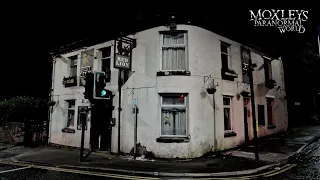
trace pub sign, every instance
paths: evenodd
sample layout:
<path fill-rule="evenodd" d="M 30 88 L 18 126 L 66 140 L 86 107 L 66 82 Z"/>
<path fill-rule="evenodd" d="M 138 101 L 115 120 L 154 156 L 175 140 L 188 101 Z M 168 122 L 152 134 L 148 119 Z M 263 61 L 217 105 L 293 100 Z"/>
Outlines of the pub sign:
<path fill-rule="evenodd" d="M 126 37 L 122 37 L 115 40 L 114 53 L 114 68 L 127 70 L 131 70 L 132 56 L 132 49 L 136 46 L 136 42 L 135 39 L 130 38 Z"/>

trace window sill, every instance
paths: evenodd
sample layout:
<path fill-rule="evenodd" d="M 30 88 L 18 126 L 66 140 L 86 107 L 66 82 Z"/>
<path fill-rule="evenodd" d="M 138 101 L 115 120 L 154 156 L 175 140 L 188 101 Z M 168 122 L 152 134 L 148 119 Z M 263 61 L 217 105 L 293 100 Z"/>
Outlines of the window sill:
<path fill-rule="evenodd" d="M 73 76 L 69 77 L 66 77 L 68 78 L 64 77 L 62 83 L 64 86 L 64 87 L 68 88 L 66 87 L 72 87 L 77 86 L 78 82 L 77 80 L 77 76 Z"/>
<path fill-rule="evenodd" d="M 222 79 L 225 80 L 234 81 L 235 78 L 238 78 L 238 74 L 230 70 L 226 70 L 222 69 L 221 70 Z"/>
<path fill-rule="evenodd" d="M 187 76 L 191 76 L 191 75 L 190 71 L 159 71 L 158 73 L 157 71 L 157 76 L 165 76 L 180 75 Z"/>
<path fill-rule="evenodd" d="M 65 128 L 63 128 L 62 131 L 64 133 L 69 133 L 74 134 L 75 133 L 75 129 L 67 127 Z"/>
<path fill-rule="evenodd" d="M 83 127 L 79 126 L 78 125 L 77 130 L 82 130 L 82 128 Z M 84 129 L 87 130 L 87 127 Z"/>
<path fill-rule="evenodd" d="M 236 136 L 238 135 L 234 132 L 225 132 L 224 137 L 231 137 Z"/>
<path fill-rule="evenodd" d="M 163 143 L 186 143 L 190 142 L 190 139 L 187 137 L 160 137 L 156 139 L 156 142 Z"/>
<path fill-rule="evenodd" d="M 268 129 L 275 129 L 277 127 L 275 125 L 271 124 L 272 125 L 268 125 Z"/>

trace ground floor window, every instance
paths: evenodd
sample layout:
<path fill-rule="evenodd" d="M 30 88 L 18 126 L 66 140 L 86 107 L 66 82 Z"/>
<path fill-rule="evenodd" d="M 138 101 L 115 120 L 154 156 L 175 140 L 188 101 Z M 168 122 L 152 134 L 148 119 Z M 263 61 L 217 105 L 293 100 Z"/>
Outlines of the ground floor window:
<path fill-rule="evenodd" d="M 75 100 L 68 100 L 66 101 L 67 105 L 67 120 L 66 127 L 74 127 L 75 111 Z"/>
<path fill-rule="evenodd" d="M 162 94 L 161 97 L 161 135 L 166 136 L 187 136 L 187 102 L 186 104 L 187 99 L 186 94 Z"/>
<path fill-rule="evenodd" d="M 231 103 L 232 97 L 228 96 L 223 96 L 223 105 L 224 121 L 224 129 L 227 133 L 228 132 L 233 130 L 232 123 L 232 108 Z"/>

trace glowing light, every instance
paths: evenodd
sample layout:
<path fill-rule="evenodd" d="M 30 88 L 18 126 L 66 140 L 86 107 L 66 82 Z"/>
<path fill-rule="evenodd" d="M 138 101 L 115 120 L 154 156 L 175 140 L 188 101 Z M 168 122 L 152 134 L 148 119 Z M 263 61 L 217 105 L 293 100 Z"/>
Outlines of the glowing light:
<path fill-rule="evenodd" d="M 184 96 L 185 95 L 181 95 L 180 98 L 183 98 Z"/>
<path fill-rule="evenodd" d="M 107 90 L 102 90 L 101 92 L 101 96 L 105 96 L 107 92 L 105 91 Z"/>

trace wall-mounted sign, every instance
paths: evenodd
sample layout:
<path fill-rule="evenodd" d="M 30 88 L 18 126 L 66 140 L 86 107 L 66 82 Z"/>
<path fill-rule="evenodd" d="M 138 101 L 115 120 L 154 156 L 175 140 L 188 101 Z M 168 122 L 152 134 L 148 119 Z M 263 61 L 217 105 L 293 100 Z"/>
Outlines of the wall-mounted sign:
<path fill-rule="evenodd" d="M 131 64 L 130 59 L 130 57 L 125 56 L 116 54 L 115 65 L 117 67 L 123 69 L 130 69 Z"/>
<path fill-rule="evenodd" d="M 249 68 L 249 61 L 251 57 L 250 52 L 250 50 L 244 47 L 241 47 L 241 54 L 242 66 L 243 78 L 243 82 L 246 83 L 250 83 L 249 80 L 249 76 L 248 72 Z"/>
<path fill-rule="evenodd" d="M 132 56 L 132 49 L 136 46 L 136 42 L 135 39 L 130 38 L 126 37 L 122 37 L 115 40 L 114 51 L 114 68 L 121 69 L 131 70 Z"/>
<path fill-rule="evenodd" d="M 91 50 L 86 50 L 81 53 L 81 59 L 80 76 L 80 86 L 84 86 L 85 84 L 85 79 L 86 73 L 91 72 L 92 72 L 94 57 L 94 49 L 89 49 Z"/>
<path fill-rule="evenodd" d="M 300 102 L 295 102 L 295 105 L 300 105 Z"/>

